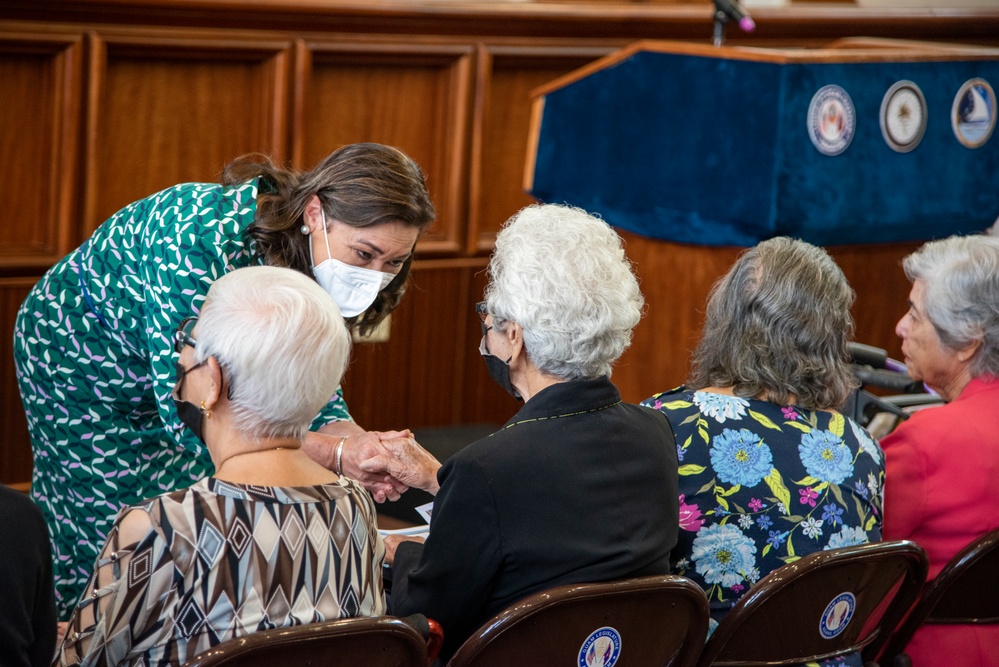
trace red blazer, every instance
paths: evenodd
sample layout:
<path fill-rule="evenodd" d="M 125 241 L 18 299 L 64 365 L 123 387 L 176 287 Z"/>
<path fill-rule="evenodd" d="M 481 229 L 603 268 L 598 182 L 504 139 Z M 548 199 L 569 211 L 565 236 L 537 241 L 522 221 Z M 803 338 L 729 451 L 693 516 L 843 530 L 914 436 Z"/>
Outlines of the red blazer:
<path fill-rule="evenodd" d="M 886 456 L 886 472 L 883 535 L 886 540 L 909 539 L 918 543 L 926 552 L 930 563 L 929 578 L 935 577 L 952 556 L 973 540 L 999 526 L 999 379 L 986 377 L 973 379 L 955 400 L 946 405 L 918 411 L 880 441 Z M 916 667 L 946 664 L 951 667 L 999 665 L 999 626 L 923 626 L 906 650 Z"/>

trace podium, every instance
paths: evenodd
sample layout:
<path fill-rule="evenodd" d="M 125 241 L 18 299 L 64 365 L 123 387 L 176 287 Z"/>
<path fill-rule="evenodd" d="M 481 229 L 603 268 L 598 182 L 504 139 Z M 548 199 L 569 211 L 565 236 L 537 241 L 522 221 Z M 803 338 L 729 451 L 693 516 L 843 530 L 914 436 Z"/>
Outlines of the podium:
<path fill-rule="evenodd" d="M 999 71 L 999 49 L 885 39 L 850 38 L 816 49 L 772 49 L 657 41 L 638 42 L 544 86 L 533 93 L 532 125 L 524 188 L 540 201 L 575 205 L 598 214 L 613 225 L 652 238 L 692 244 L 749 246 L 772 236 L 789 235 L 820 245 L 915 241 L 984 230 L 999 217 L 999 133 L 994 132 Z"/>

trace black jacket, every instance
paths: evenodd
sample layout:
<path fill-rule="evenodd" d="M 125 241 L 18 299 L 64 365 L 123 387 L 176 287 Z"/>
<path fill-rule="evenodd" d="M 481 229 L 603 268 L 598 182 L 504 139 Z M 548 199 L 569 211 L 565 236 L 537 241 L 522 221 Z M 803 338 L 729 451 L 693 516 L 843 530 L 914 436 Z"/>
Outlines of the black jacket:
<path fill-rule="evenodd" d="M 669 572 L 669 553 L 678 540 L 677 452 L 670 426 L 661 412 L 622 402 L 617 388 L 605 377 L 592 380 L 557 383 L 539 392 L 499 431 L 466 447 L 450 459 L 437 474 L 441 487 L 436 500 L 427 544 L 403 543 L 397 552 L 393 569 L 391 604 L 394 615 L 421 613 L 440 622 L 445 634 L 442 663 L 484 622 L 524 596 L 556 585 L 603 581 Z"/>
<path fill-rule="evenodd" d="M 46 667 L 52 663 L 56 640 L 56 617 L 51 557 L 48 530 L 40 510 L 27 496 L 0 484 L 0 589 L 0 664 L 4 667 Z"/>

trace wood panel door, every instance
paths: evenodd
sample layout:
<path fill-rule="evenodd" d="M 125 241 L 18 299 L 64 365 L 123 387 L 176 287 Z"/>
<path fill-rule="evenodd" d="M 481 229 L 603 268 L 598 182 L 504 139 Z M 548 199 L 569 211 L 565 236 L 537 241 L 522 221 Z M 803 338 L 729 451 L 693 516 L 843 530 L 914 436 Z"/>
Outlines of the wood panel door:
<path fill-rule="evenodd" d="M 396 146 L 416 161 L 425 172 L 429 191 L 437 211 L 437 222 L 420 238 L 418 255 L 457 255 L 464 239 L 466 190 L 466 151 L 471 86 L 473 49 L 467 44 L 420 40 L 406 41 L 342 41 L 305 42 L 299 46 L 303 55 L 297 81 L 302 93 L 296 97 L 294 149 L 297 162 L 312 166 L 341 145 L 370 141 Z"/>
<path fill-rule="evenodd" d="M 78 203 L 77 180 L 82 117 L 83 35 L 71 33 L 40 34 L 28 33 L 0 34 L 0 103 L 0 179 L 7 193 L 0 233 L 0 272 L 42 271 L 70 251 Z"/>
<path fill-rule="evenodd" d="M 17 312 L 26 295 L 36 281 L 37 277 L 21 278 L 0 278 L 0 331 L 5 332 L 0 338 L 0 422 L 0 483 L 17 485 L 26 489 L 31 478 L 33 462 L 31 447 L 27 432 L 27 423 L 16 381 L 13 356 L 13 331 Z"/>
<path fill-rule="evenodd" d="M 287 159 L 287 123 L 288 83 L 293 44 L 287 40 L 245 40 L 199 34 L 195 38 L 155 31 L 93 35 L 88 95 L 86 168 L 83 231 L 84 239 L 108 217 L 127 204 L 181 182 L 217 182 L 223 167 L 233 158 L 249 152 L 264 152 L 280 163 Z"/>

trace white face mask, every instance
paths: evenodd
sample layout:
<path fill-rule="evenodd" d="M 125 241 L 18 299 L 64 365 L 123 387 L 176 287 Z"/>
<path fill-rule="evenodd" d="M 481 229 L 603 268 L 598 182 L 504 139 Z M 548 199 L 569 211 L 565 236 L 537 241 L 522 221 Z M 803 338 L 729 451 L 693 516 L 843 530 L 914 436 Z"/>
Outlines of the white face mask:
<path fill-rule="evenodd" d="M 394 274 L 353 266 L 332 258 L 326 226 L 325 213 L 322 209 L 323 234 L 329 259 L 315 267 L 312 249 L 311 232 L 309 241 L 310 257 L 315 277 L 320 286 L 329 294 L 338 307 L 343 317 L 348 318 L 359 315 L 369 308 L 380 291 L 386 287 L 396 276 Z"/>

